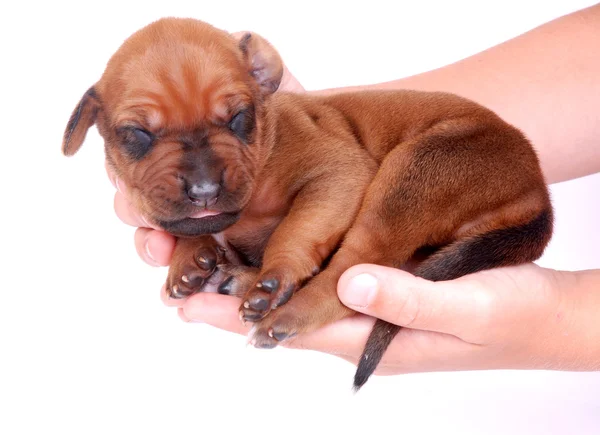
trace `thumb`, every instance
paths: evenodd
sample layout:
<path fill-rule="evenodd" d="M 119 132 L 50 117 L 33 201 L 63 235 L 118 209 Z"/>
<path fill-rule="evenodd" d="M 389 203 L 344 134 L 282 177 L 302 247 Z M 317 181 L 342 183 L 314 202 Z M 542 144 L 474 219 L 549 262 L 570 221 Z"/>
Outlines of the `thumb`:
<path fill-rule="evenodd" d="M 343 274 L 338 283 L 338 295 L 343 304 L 354 310 L 386 321 L 398 325 L 411 328 L 446 333 L 461 337 L 464 331 L 481 330 L 486 324 L 491 307 L 494 303 L 494 292 L 483 287 L 473 285 L 467 280 L 460 280 L 441 282 L 433 282 L 416 277 L 405 271 L 376 265 L 358 265 L 349 269 Z"/>

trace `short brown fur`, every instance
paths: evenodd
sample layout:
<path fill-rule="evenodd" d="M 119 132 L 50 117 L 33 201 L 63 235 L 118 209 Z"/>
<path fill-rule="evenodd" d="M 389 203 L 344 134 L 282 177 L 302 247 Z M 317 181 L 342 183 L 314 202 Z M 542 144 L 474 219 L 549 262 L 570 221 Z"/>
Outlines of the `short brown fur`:
<path fill-rule="evenodd" d="M 283 72 L 281 60 L 269 43 L 250 32 L 238 39 L 197 20 L 163 19 L 133 34 L 112 57 L 101 80 L 85 94 L 75 110 L 65 132 L 63 151 L 70 156 L 80 148 L 88 128 L 95 123 L 105 140 L 107 160 L 117 175 L 130 187 L 135 205 L 151 222 L 180 237 L 166 284 L 172 297 L 184 297 L 197 291 L 217 291 L 244 297 L 239 311 L 243 321 L 255 322 L 250 338 L 257 347 L 271 347 L 296 334 L 306 332 L 353 314 L 337 299 L 336 286 L 340 275 L 352 265 L 367 262 L 402 268 L 422 248 L 432 246 L 434 253 L 416 265 L 415 274 L 430 279 L 447 279 L 482 269 L 532 261 L 541 255 L 552 232 L 552 208 L 536 154 L 523 134 L 483 106 L 451 94 L 409 91 L 373 91 L 321 96 L 275 93 Z M 367 345 L 372 361 L 361 360 L 355 384 L 359 388 L 369 376 L 398 329 L 379 321 Z"/>

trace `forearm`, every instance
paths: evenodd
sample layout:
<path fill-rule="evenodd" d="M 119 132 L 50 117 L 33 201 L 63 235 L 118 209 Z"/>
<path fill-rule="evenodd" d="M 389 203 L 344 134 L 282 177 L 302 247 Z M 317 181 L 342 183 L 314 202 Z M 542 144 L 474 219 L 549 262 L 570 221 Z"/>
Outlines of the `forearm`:
<path fill-rule="evenodd" d="M 564 301 L 563 306 L 569 315 L 559 312 L 554 320 L 558 325 L 562 324 L 555 340 L 555 344 L 553 353 L 555 361 L 559 361 L 557 368 L 568 370 L 600 370 L 600 269 L 574 272 L 561 272 L 563 278 L 560 283 Z"/>
<path fill-rule="evenodd" d="M 360 87 L 334 89 L 320 92 L 331 93 L 352 90 L 379 89 L 410 89 L 451 92 L 473 100 L 493 110 L 504 119 L 522 130 L 531 140 L 538 152 L 547 181 L 551 183 L 579 177 L 600 171 L 600 58 L 597 54 L 597 48 L 600 44 L 600 4 L 560 18 L 474 56 L 435 70 L 395 81 Z"/>

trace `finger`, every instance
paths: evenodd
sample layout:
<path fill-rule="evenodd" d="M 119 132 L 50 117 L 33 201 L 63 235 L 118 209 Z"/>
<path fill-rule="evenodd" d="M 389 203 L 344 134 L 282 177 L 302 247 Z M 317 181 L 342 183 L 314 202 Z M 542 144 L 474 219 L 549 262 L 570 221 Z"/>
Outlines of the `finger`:
<path fill-rule="evenodd" d="M 356 315 L 325 326 L 313 332 L 298 335 L 291 339 L 287 340 L 281 344 L 285 347 L 297 349 L 313 350 L 339 356 L 349 361 L 354 363 L 358 360 L 367 337 L 374 324 L 374 319 L 368 316 L 362 315 Z"/>
<path fill-rule="evenodd" d="M 455 336 L 436 332 L 402 328 L 384 355 L 375 373 L 379 375 L 390 375 L 404 373 L 415 373 L 466 370 L 489 369 L 502 368 L 498 366 L 497 350 L 490 351 L 487 347 L 469 343 L 462 340 Z"/>
<path fill-rule="evenodd" d="M 243 325 L 239 318 L 240 299 L 230 296 L 223 295 L 215 293 L 198 293 L 191 296 L 185 300 L 182 306 L 183 314 L 186 318 L 196 322 L 202 322 L 230 332 L 247 335 L 251 325 Z"/>
<path fill-rule="evenodd" d="M 158 231 L 147 228 L 138 228 L 134 235 L 134 241 L 138 255 L 148 264 L 152 266 L 166 266 L 170 263 L 176 242 L 175 237 L 163 231 Z"/>
<path fill-rule="evenodd" d="M 117 215 L 120 220 L 126 224 L 131 226 L 138 227 L 149 227 L 148 223 L 146 222 L 122 193 L 119 191 L 115 193 L 114 200 L 114 208 Z"/>
<path fill-rule="evenodd" d="M 105 160 L 105 169 L 111 183 L 117 190 L 120 193 L 126 198 L 130 195 L 126 185 L 120 179 L 109 165 L 107 160 Z"/>
<path fill-rule="evenodd" d="M 160 291 L 160 299 L 166 306 L 170 307 L 174 307 L 181 308 L 186 301 L 186 299 L 181 299 L 171 298 L 168 294 L 166 290 L 166 284 L 163 284 Z M 179 314 L 181 318 L 183 314 L 187 320 L 186 323 L 193 320 L 186 317 L 183 311 Z"/>
<path fill-rule="evenodd" d="M 495 291 L 488 286 L 474 285 L 472 280 L 464 279 L 442 282 L 433 282 L 418 278 L 406 272 L 396 269 L 372 265 L 360 265 L 347 270 L 338 282 L 338 295 L 344 304 L 357 311 L 401 326 L 450 334 L 463 338 L 462 334 L 466 331 L 484 328 L 495 297 Z"/>
<path fill-rule="evenodd" d="M 183 322 L 190 323 L 197 323 L 187 317 L 181 307 L 180 306 L 177 310 L 177 313 L 179 317 Z"/>
<path fill-rule="evenodd" d="M 453 336 L 431 332 L 403 329 L 389 347 L 376 373 L 383 374 L 449 370 L 464 368 L 474 368 L 487 364 L 482 358 L 484 347 L 464 342 Z M 362 353 L 364 345 L 373 325 L 373 319 L 361 314 L 332 324 L 311 333 L 300 335 L 282 345 L 291 348 L 316 350 L 334 355 L 356 364 Z M 180 317 L 186 321 L 206 323 L 224 330 L 244 335 L 248 334 L 249 326 L 243 326 L 238 317 L 239 299 L 233 297 L 211 293 L 199 293 L 184 300 L 180 310 Z"/>
<path fill-rule="evenodd" d="M 280 91 L 300 93 L 306 92 L 304 88 L 301 84 L 291 73 L 285 65 L 284 68 L 283 75 L 278 90 Z"/>
<path fill-rule="evenodd" d="M 106 161 L 105 159 L 105 169 L 109 178 L 110 181 L 113 186 L 113 187 L 117 188 L 116 175 L 108 163 L 107 159 Z"/>
<path fill-rule="evenodd" d="M 435 371 L 484 368 L 496 368 L 493 355 L 486 352 L 484 347 L 465 342 L 454 336 L 435 332 L 415 330 L 403 328 L 392 342 L 385 354 L 375 373 L 381 375 Z M 366 316 L 361 315 L 334 323 L 311 333 L 300 335 L 286 343 L 285 347 L 314 350 L 324 352 L 337 356 L 355 365 L 361 357 L 365 343 L 373 325 L 373 319 Z"/>

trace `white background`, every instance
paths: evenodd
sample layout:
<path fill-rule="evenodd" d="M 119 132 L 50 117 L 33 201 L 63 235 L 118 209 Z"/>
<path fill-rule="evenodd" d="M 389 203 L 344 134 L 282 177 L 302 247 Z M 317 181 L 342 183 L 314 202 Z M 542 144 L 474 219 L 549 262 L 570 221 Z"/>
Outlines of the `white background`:
<path fill-rule="evenodd" d="M 4 2 L 0 10 L 1 140 L 0 164 L 2 285 L 0 305 L 0 434 L 294 433 L 513 434 L 600 434 L 600 373 L 497 372 L 419 374 L 372 379 L 357 397 L 350 393 L 353 366 L 328 355 L 290 350 L 260 351 L 245 347 L 245 339 L 201 325 L 184 324 L 157 296 L 167 269 L 152 269 L 137 259 L 132 242 L 133 230 L 119 223 L 112 210 L 113 189 L 104 174 L 102 142 L 93 128 L 80 154 L 68 160 L 60 155 L 61 136 L 72 109 L 86 89 L 98 79 L 110 55 L 129 34 L 153 20 L 166 15 L 197 17 L 231 31 L 251 29 L 268 37 L 281 52 L 294 73 L 308 89 L 371 83 L 403 77 L 450 63 L 519 34 L 553 18 L 594 3 L 590 1 L 447 2 L 437 1 L 385 2 L 290 2 L 167 0 L 160 2 L 38 2 Z M 552 187 L 557 216 L 556 236 L 541 265 L 564 269 L 599 268 L 600 174 Z"/>

